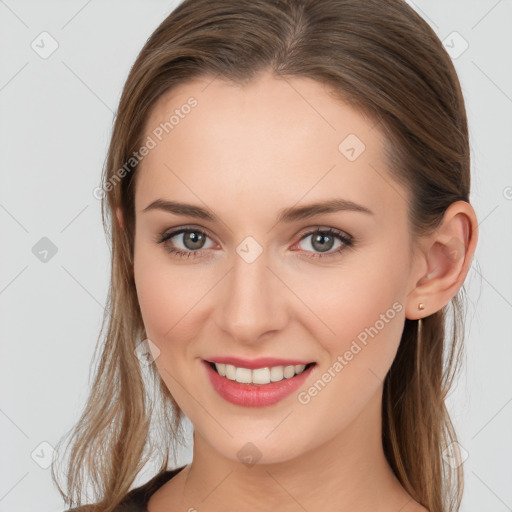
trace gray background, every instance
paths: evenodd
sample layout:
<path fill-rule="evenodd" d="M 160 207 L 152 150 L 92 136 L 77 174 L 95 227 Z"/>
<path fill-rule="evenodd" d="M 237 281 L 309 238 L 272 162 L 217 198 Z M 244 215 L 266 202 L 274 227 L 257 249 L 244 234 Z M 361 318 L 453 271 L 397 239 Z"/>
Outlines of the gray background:
<path fill-rule="evenodd" d="M 101 322 L 109 278 L 109 251 L 101 225 L 100 203 L 91 193 L 99 184 L 113 117 L 127 73 L 147 37 L 172 9 L 177 2 L 160 0 L 19 1 L 0 0 L 0 149 L 2 180 L 0 191 L 1 259 L 0 274 L 0 441 L 0 512 L 63 511 L 63 504 L 44 465 L 51 459 L 51 448 L 78 418 L 89 389 L 89 368 Z M 410 2 L 450 47 L 466 98 L 470 127 L 473 164 L 471 200 L 479 218 L 480 241 L 466 284 L 469 300 L 466 365 L 448 402 L 462 445 L 468 456 L 464 463 L 466 487 L 462 510 L 466 512 L 512 510 L 512 347 L 508 320 L 512 312 L 511 259 L 512 161 L 512 2 L 508 0 L 450 0 L 424 1 Z M 40 54 L 51 49 L 52 39 L 59 47 L 46 59 Z M 44 261 L 38 251 L 54 245 Z M 179 454 L 183 464 L 190 460 L 190 450 Z M 142 483 L 152 468 L 136 481 Z M 46 30 L 51 36 L 39 35 Z"/>

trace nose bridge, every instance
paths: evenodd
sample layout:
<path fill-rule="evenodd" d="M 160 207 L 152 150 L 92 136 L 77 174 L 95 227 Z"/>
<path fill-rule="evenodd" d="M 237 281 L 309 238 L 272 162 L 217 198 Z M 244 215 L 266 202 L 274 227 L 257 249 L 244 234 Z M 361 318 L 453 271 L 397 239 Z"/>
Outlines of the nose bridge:
<path fill-rule="evenodd" d="M 220 327 L 237 340 L 247 343 L 255 342 L 262 335 L 269 331 L 281 329 L 285 318 L 285 309 L 282 302 L 283 298 L 282 285 L 272 271 L 268 268 L 271 264 L 268 251 L 264 251 L 262 246 L 251 237 L 247 237 L 236 249 L 233 259 L 233 267 L 224 284 L 222 296 L 218 304 L 220 312 Z"/>

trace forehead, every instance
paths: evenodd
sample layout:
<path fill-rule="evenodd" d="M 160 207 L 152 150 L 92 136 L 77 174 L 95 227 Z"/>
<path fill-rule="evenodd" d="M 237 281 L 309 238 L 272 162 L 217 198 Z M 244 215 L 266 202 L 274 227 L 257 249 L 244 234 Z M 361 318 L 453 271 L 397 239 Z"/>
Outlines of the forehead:
<path fill-rule="evenodd" d="M 269 204 L 289 205 L 299 201 L 312 202 L 318 199 L 341 197 L 365 204 L 383 212 L 392 207 L 396 210 L 398 183 L 390 186 L 391 178 L 386 168 L 383 135 L 376 123 L 333 95 L 325 85 L 308 78 L 277 78 L 267 73 L 243 86 L 213 77 L 203 77 L 178 86 L 161 97 L 151 112 L 146 123 L 144 140 L 153 139 L 154 146 L 139 164 L 137 181 L 136 208 L 138 214 L 151 200 L 167 195 L 170 199 L 175 194 L 195 202 L 198 198 L 216 200 L 215 207 L 224 207 L 235 197 L 247 208 L 261 209 Z"/>

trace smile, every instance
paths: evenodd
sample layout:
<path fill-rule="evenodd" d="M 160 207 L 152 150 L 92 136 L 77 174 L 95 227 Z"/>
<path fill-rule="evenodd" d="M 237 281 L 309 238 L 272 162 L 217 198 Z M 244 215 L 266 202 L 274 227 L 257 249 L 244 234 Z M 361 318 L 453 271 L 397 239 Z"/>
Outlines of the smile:
<path fill-rule="evenodd" d="M 314 370 L 316 363 L 278 365 L 248 368 L 231 364 L 201 360 L 206 371 L 209 381 L 214 390 L 225 400 L 233 404 L 246 407 L 261 407 L 275 404 L 290 395 L 300 387 Z"/>

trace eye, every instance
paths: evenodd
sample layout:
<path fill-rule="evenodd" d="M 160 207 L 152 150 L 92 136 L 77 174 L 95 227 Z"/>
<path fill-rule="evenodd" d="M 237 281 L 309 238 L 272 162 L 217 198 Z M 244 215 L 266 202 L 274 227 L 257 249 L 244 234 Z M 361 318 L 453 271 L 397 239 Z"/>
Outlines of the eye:
<path fill-rule="evenodd" d="M 194 258 L 200 256 L 202 251 L 211 247 L 205 247 L 206 240 L 210 238 L 206 232 L 199 228 L 187 227 L 168 232 L 161 233 L 155 241 L 159 244 L 163 244 L 167 252 L 179 258 Z M 312 251 L 305 248 L 305 252 L 312 253 L 305 256 L 311 258 L 326 258 L 337 256 L 344 251 L 346 247 L 352 247 L 355 243 L 353 237 L 343 232 L 333 228 L 322 229 L 319 227 L 303 235 L 300 240 L 296 245 L 298 245 L 309 237 L 313 237 L 307 245 L 314 250 Z M 338 247 L 331 252 L 336 240 L 340 241 Z M 182 244 L 183 248 L 175 246 L 178 242 Z"/>
<path fill-rule="evenodd" d="M 158 244 L 163 244 L 168 253 L 173 254 L 178 257 L 188 258 L 197 256 L 204 248 L 205 240 L 210 237 L 202 230 L 195 228 L 182 228 L 177 230 L 161 234 L 157 241 Z M 185 249 L 177 248 L 176 246 L 176 242 L 181 240 L 181 241 Z M 173 243 L 168 244 L 169 240 Z M 176 241 L 171 240 L 176 238 Z"/>
<path fill-rule="evenodd" d="M 314 230 L 310 231 L 301 237 L 299 244 L 310 237 L 312 237 L 310 241 L 306 245 L 313 249 L 313 251 L 320 251 L 315 253 L 309 254 L 305 257 L 314 258 L 327 258 L 337 256 L 344 251 L 346 247 L 351 247 L 354 245 L 354 241 L 353 237 L 333 228 L 323 229 L 317 228 Z M 335 244 L 336 239 L 340 242 L 336 249 L 333 251 L 329 252 Z M 307 253 L 312 251 L 306 250 Z"/>

